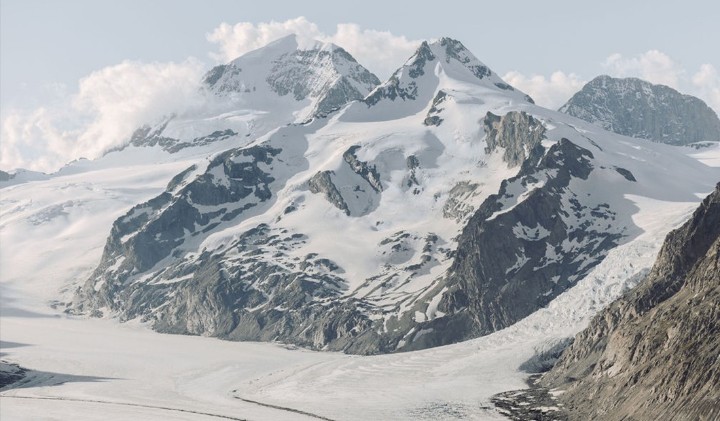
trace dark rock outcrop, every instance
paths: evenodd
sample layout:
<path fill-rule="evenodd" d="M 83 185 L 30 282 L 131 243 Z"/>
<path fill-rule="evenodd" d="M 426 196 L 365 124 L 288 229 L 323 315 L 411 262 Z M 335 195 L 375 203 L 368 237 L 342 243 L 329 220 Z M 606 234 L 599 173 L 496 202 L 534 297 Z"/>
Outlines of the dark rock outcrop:
<path fill-rule="evenodd" d="M 359 159 L 356 154 L 361 146 L 354 145 L 343 153 L 343 165 L 338 171 L 344 175 L 342 184 L 338 185 L 338 174 L 334 171 L 325 170 L 317 172 L 308 182 L 308 187 L 311 192 L 317 194 L 322 194 L 329 202 L 349 216 L 360 216 L 368 213 L 376 207 L 383 188 L 379 173 L 376 167 Z"/>
<path fill-rule="evenodd" d="M 315 174 L 308 182 L 309 190 L 313 193 L 318 194 L 322 194 L 329 202 L 349 216 L 351 214 L 347 204 L 333 182 L 331 177 L 333 173 L 330 171 L 322 171 Z"/>

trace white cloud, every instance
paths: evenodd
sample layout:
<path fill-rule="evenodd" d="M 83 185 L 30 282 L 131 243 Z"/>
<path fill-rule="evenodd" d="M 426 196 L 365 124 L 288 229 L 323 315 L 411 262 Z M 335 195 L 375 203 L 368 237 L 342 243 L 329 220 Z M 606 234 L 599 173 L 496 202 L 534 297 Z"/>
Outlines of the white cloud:
<path fill-rule="evenodd" d="M 78 91 L 53 105 L 27 110 L 11 110 L 2 118 L 2 144 L 0 148 L 0 169 L 25 168 L 42 171 L 53 171 L 71 160 L 81 157 L 96 158 L 109 149 L 126 142 L 133 131 L 143 124 L 152 123 L 161 117 L 180 112 L 196 104 L 200 97 L 198 85 L 202 72 L 202 65 L 193 59 L 180 63 L 143 63 L 127 61 L 93 72 L 79 82 Z"/>
<path fill-rule="evenodd" d="M 611 76 L 620 77 L 638 77 L 655 84 L 662 84 L 673 88 L 678 89 L 680 80 L 683 78 L 685 73 L 681 66 L 666 54 L 657 50 L 650 50 L 635 57 L 631 57 L 627 58 L 618 53 L 610 55 L 602 65 Z"/>
<path fill-rule="evenodd" d="M 221 62 L 227 62 L 247 52 L 254 50 L 282 37 L 293 33 L 298 35 L 299 40 L 318 39 L 324 36 L 320 31 L 316 24 L 310 22 L 303 16 L 283 22 L 274 22 L 254 24 L 250 22 L 241 22 L 234 25 L 223 23 L 206 36 L 209 41 L 219 45 L 220 53 L 211 53 L 212 57 Z"/>
<path fill-rule="evenodd" d="M 503 78 L 506 82 L 513 86 L 530 95 L 538 105 L 552 109 L 557 109 L 561 106 L 575 93 L 582 88 L 586 81 L 582 80 L 579 76 L 573 73 L 567 73 L 560 71 L 556 71 L 547 78 L 542 75 L 533 75 L 529 77 L 522 74 L 516 71 L 512 71 L 505 74 Z"/>
<path fill-rule="evenodd" d="M 315 40 L 334 43 L 344 48 L 362 64 L 382 79 L 386 78 L 412 55 L 420 44 L 420 40 L 409 40 L 403 36 L 396 36 L 389 32 L 365 29 L 353 23 L 338 24 L 334 34 L 326 34 L 319 30 L 318 26 L 302 16 L 282 22 L 257 23 L 241 22 L 234 25 L 223 23 L 206 36 L 209 41 L 218 45 L 219 52 L 210 54 L 213 58 L 221 62 L 227 62 L 245 53 L 261 47 L 272 41 L 290 34 L 296 34 L 300 43 L 309 43 Z"/>
<path fill-rule="evenodd" d="M 700 97 L 704 99 L 719 115 L 720 113 L 720 76 L 714 66 L 709 64 L 703 64 L 698 71 L 693 75 L 692 80 L 693 87 Z"/>

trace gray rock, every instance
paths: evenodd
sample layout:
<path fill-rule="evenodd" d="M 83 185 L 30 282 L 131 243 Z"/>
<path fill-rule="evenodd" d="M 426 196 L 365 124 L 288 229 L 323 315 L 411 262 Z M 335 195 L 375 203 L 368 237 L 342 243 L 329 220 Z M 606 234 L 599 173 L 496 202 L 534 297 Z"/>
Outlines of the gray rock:
<path fill-rule="evenodd" d="M 14 384 L 22 380 L 26 375 L 28 370 L 16 364 L 9 363 L 0 359 L 0 390 L 7 389 L 11 388 L 13 384 Z"/>
<path fill-rule="evenodd" d="M 345 175 L 342 188 L 338 188 L 336 181 L 339 175 L 334 171 L 321 171 L 315 174 L 308 182 L 309 189 L 312 193 L 321 194 L 333 205 L 344 212 L 349 216 L 361 216 L 367 214 L 377 207 L 383 188 L 379 173 L 376 167 L 358 159 L 356 152 L 360 147 L 356 145 L 343 152 L 343 166 L 338 170 Z"/>
<path fill-rule="evenodd" d="M 469 181 L 463 181 L 456 184 L 448 193 L 448 199 L 443 207 L 443 217 L 450 219 L 454 219 L 458 221 L 462 221 L 468 215 L 475 210 L 473 206 L 467 204 L 465 199 L 472 197 L 476 191 L 481 186 L 477 183 L 473 183 Z"/>
<path fill-rule="evenodd" d="M 220 96 L 246 96 L 250 98 L 254 95 L 260 85 L 267 85 L 270 89 L 281 97 L 292 96 L 296 101 L 308 100 L 312 101 L 312 109 L 307 117 L 322 117 L 352 101 L 361 100 L 376 86 L 380 84 L 379 79 L 356 61 L 346 50 L 334 45 L 324 48 L 316 47 L 306 50 L 299 48 L 295 36 L 289 36 L 276 41 L 261 49 L 240 57 L 227 64 L 215 67 L 208 72 L 203 79 L 204 85 L 210 92 Z M 270 71 L 264 77 L 242 70 L 245 65 L 256 66 L 261 61 L 264 67 L 269 67 Z"/>
<path fill-rule="evenodd" d="M 443 90 L 439 90 L 435 97 L 424 121 L 425 126 L 439 126 L 443 120 L 439 114 L 443 109 L 439 106 L 447 99 L 447 95 Z"/>
<path fill-rule="evenodd" d="M 361 100 L 367 95 L 367 91 L 359 91 L 350 80 L 351 79 L 364 85 L 372 87 L 379 85 L 380 81 L 376 76 L 357 63 L 351 55 L 341 48 L 337 48 L 331 51 L 321 50 L 298 50 L 290 57 L 281 57 L 275 62 L 271 73 L 266 80 L 273 90 L 282 96 L 290 94 L 297 100 L 301 100 L 312 97 L 318 99 L 314 111 L 315 115 L 325 115 L 354 100 Z M 318 78 L 316 64 L 325 62 L 332 63 L 331 67 L 337 69 L 343 67 L 349 67 L 351 72 L 347 75 L 338 73 L 339 77 L 319 82 L 327 85 L 318 90 Z M 292 66 L 288 66 L 288 61 L 292 62 Z"/>
<path fill-rule="evenodd" d="M 701 100 L 695 97 L 682 94 L 671 88 L 663 85 L 655 85 L 636 78 L 614 78 L 607 76 L 599 76 L 588 83 L 565 104 L 561 107 L 560 111 L 601 126 L 607 130 L 624 135 L 675 145 L 685 145 L 705 141 L 720 141 L 720 120 L 715 112 Z"/>
<path fill-rule="evenodd" d="M 382 192 L 383 189 L 379 174 L 375 166 L 370 166 L 365 162 L 358 159 L 355 153 L 361 147 L 356 145 L 351 147 L 343 154 L 343 158 L 346 163 L 348 163 L 353 172 L 359 175 L 377 192 Z"/>
<path fill-rule="evenodd" d="M 565 391 L 559 398 L 573 419 L 636 420 L 682 419 L 709 420 L 720 418 L 720 360 L 717 353 L 720 348 L 720 210 L 720 183 L 714 192 L 703 201 L 690 220 L 667 236 L 655 264 L 645 280 L 594 318 L 587 329 L 577 335 L 573 344 L 563 354 L 557 365 L 542 378 L 541 385 L 550 388 L 559 388 Z"/>
<path fill-rule="evenodd" d="M 523 112 L 511 112 L 502 117 L 493 114 L 488 112 L 483 122 L 486 134 L 486 152 L 490 153 L 499 148 L 504 148 L 503 160 L 508 163 L 508 167 L 514 167 L 520 165 L 528 156 L 530 151 L 538 145 L 545 136 L 545 129 L 543 125 L 531 116 Z"/>
<path fill-rule="evenodd" d="M 4 182 L 9 181 L 14 177 L 14 174 L 11 174 L 4 171 L 0 170 L 0 182 Z"/>
<path fill-rule="evenodd" d="M 97 308 L 105 306 L 113 308 L 127 278 L 152 269 L 162 260 L 171 257 L 177 259 L 186 253 L 182 247 L 185 242 L 204 235 L 212 229 L 269 200 L 272 195 L 269 185 L 276 179 L 261 169 L 261 165 L 270 165 L 281 150 L 263 144 L 249 148 L 224 152 L 213 159 L 205 173 L 201 174 L 175 191 L 193 169 L 191 167 L 170 181 L 167 191 L 145 203 L 133 207 L 127 214 L 115 221 L 105 246 L 100 264 L 86 283 L 80 294 L 79 307 Z M 207 212 L 200 211 L 198 205 L 215 209 Z"/>
<path fill-rule="evenodd" d="M 350 211 L 345 201 L 333 182 L 331 177 L 332 173 L 331 171 L 320 171 L 313 176 L 308 182 L 309 189 L 312 193 L 319 194 L 323 194 L 328 201 L 336 207 L 344 212 L 349 216 L 350 215 Z"/>

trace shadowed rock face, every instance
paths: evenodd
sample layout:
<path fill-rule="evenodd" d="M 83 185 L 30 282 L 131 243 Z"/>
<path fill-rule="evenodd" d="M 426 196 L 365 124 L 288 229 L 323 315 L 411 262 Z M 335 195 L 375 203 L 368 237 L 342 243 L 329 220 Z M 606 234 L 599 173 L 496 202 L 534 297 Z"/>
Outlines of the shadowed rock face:
<path fill-rule="evenodd" d="M 653 269 L 640 285 L 595 317 L 586 330 L 578 334 L 572 346 L 565 351 L 557 365 L 542 378 L 541 385 L 566 390 L 559 397 L 572 419 L 637 420 L 679 419 L 686 420 L 712 420 L 720 418 L 720 358 L 720 233 L 720 183 L 714 192 L 706 198 L 688 222 L 667 236 Z"/>
<path fill-rule="evenodd" d="M 595 169 L 592 153 L 564 138 L 545 152 L 540 143 L 531 140 L 536 132 L 532 130 L 525 133 L 533 147 L 516 177 L 503 181 L 499 193 L 488 197 L 469 221 L 459 238 L 455 259 L 448 273 L 438 310 L 445 316 L 422 324 L 417 329 L 432 330 L 418 338 L 409 338 L 405 349 L 416 349 L 455 342 L 487 334 L 509 326 L 547 304 L 582 278 L 626 236 L 625 227 L 611 226 L 617 214 L 606 203 L 594 206 L 589 194 L 575 194 L 570 186 L 571 181 L 587 180 Z"/>
<path fill-rule="evenodd" d="M 701 100 L 695 97 L 682 94 L 673 89 L 663 85 L 654 85 L 639 79 L 631 78 L 620 79 L 607 76 L 599 76 L 588 83 L 565 104 L 561 107 L 560 111 L 601 126 L 606 129 L 623 135 L 676 145 L 684 145 L 704 141 L 720 141 L 720 120 L 715 112 Z"/>

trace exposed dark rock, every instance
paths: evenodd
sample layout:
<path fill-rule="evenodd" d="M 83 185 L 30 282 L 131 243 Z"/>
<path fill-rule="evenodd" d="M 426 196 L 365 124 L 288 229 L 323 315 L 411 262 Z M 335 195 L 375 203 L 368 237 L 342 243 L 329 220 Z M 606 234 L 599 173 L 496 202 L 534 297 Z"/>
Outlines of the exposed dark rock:
<path fill-rule="evenodd" d="M 514 90 L 514 88 L 506 83 L 497 83 L 494 85 L 501 89 L 506 90 Z"/>
<path fill-rule="evenodd" d="M 1 390 L 21 380 L 26 376 L 27 370 L 15 364 L 10 363 L 0 360 L 0 390 Z"/>
<path fill-rule="evenodd" d="M 397 97 L 403 100 L 412 100 L 417 98 L 418 93 L 417 84 L 413 81 L 409 83 L 405 87 L 401 86 L 400 81 L 397 75 L 392 75 L 386 84 L 376 90 L 364 99 L 364 101 L 368 106 L 372 106 L 376 104 L 382 99 L 386 98 L 394 101 Z"/>
<path fill-rule="evenodd" d="M 475 210 L 473 206 L 468 204 L 466 200 L 472 197 L 480 185 L 469 181 L 463 181 L 456 184 L 448 193 L 448 199 L 443 208 L 443 217 L 450 219 L 454 219 L 460 221 Z"/>
<path fill-rule="evenodd" d="M 637 181 L 634 176 L 629 170 L 622 168 L 618 167 L 614 167 L 616 171 L 629 181 L 635 182 Z"/>
<path fill-rule="evenodd" d="M 272 196 L 269 185 L 275 179 L 261 169 L 259 165 L 270 165 L 281 150 L 266 146 L 255 146 L 250 148 L 224 152 L 213 159 L 207 171 L 186 184 L 176 192 L 167 191 L 145 203 L 135 206 L 124 216 L 115 221 L 105 246 L 100 264 L 84 287 L 84 296 L 99 307 L 116 300 L 115 293 L 123 288 L 122 279 L 151 269 L 160 261 L 168 257 L 179 258 L 184 253 L 180 247 L 186 240 L 214 228 L 224 221 L 229 220 L 267 200 Z M 216 207 L 213 211 L 201 212 L 196 205 Z M 176 187 L 180 180 L 174 178 L 168 187 Z"/>
<path fill-rule="evenodd" d="M 443 119 L 439 115 L 442 110 L 439 106 L 447 99 L 447 95 L 443 90 L 439 90 L 435 97 L 424 121 L 425 126 L 438 126 L 442 123 Z"/>
<path fill-rule="evenodd" d="M 273 90 L 282 96 L 290 94 L 297 100 L 301 100 L 311 97 L 319 98 L 314 111 L 316 115 L 325 115 L 354 100 L 362 100 L 368 92 L 360 92 L 349 79 L 351 78 L 356 81 L 369 86 L 375 86 L 381 84 L 377 77 L 362 67 L 342 48 L 337 47 L 331 51 L 323 50 L 295 51 L 293 58 L 283 57 L 275 63 L 271 73 L 266 80 Z M 319 92 L 317 90 L 317 83 L 316 68 L 318 63 L 332 63 L 337 66 L 342 66 L 345 62 L 350 63 L 353 71 L 347 75 L 342 75 L 337 80 L 330 83 Z M 293 67 L 286 64 L 289 60 L 293 61 Z"/>
<path fill-rule="evenodd" d="M 418 186 L 419 183 L 416 177 L 416 170 L 420 167 L 420 163 L 418 159 L 415 155 L 411 155 L 406 158 L 406 163 L 409 173 L 407 180 L 405 184 L 408 188 L 414 186 Z"/>
<path fill-rule="evenodd" d="M 345 50 L 335 45 L 321 44 L 307 50 L 300 48 L 294 34 L 277 40 L 263 48 L 240 57 L 225 65 L 217 66 L 210 70 L 203 79 L 204 85 L 209 91 L 219 96 L 246 97 L 252 104 L 254 96 L 262 93 L 261 103 L 266 104 L 277 99 L 267 97 L 267 90 L 274 92 L 279 97 L 290 97 L 297 101 L 308 101 L 313 103 L 308 115 L 302 118 L 323 117 L 352 101 L 361 100 L 380 83 L 376 76 L 363 67 Z M 259 65 L 267 73 L 259 74 L 256 70 Z"/>
<path fill-rule="evenodd" d="M 356 145 L 349 148 L 343 155 L 344 161 L 348 163 L 353 172 L 359 175 L 368 182 L 369 185 L 378 193 L 382 191 L 383 189 L 379 174 L 375 166 L 371 166 L 364 162 L 358 159 L 355 153 L 361 147 Z"/>
<path fill-rule="evenodd" d="M 346 215 L 350 215 L 350 211 L 345 201 L 333 182 L 331 177 L 332 173 L 331 171 L 322 171 L 315 174 L 308 182 L 309 189 L 312 193 L 319 194 L 323 194 L 328 201 L 336 207 L 346 213 Z"/>
<path fill-rule="evenodd" d="M 471 64 L 472 58 L 463 44 L 459 41 L 446 37 L 440 39 L 440 45 L 445 47 L 447 63 L 450 59 L 454 59 L 465 65 L 478 79 L 482 79 L 491 75 L 492 71 L 486 66 L 477 64 Z"/>
<path fill-rule="evenodd" d="M 554 395 L 547 389 L 538 385 L 539 375 L 533 375 L 528 381 L 529 388 L 527 389 L 504 392 L 496 395 L 492 397 L 491 401 L 499 411 L 513 421 L 526 421 L 530 420 L 545 421 L 569 421 L 571 420 L 562 405 Z"/>
<path fill-rule="evenodd" d="M 231 64 L 224 65 L 219 65 L 214 67 L 205 75 L 202 82 L 210 87 L 214 87 L 217 83 L 223 76 L 230 77 L 235 77 L 241 73 L 242 69 Z"/>

